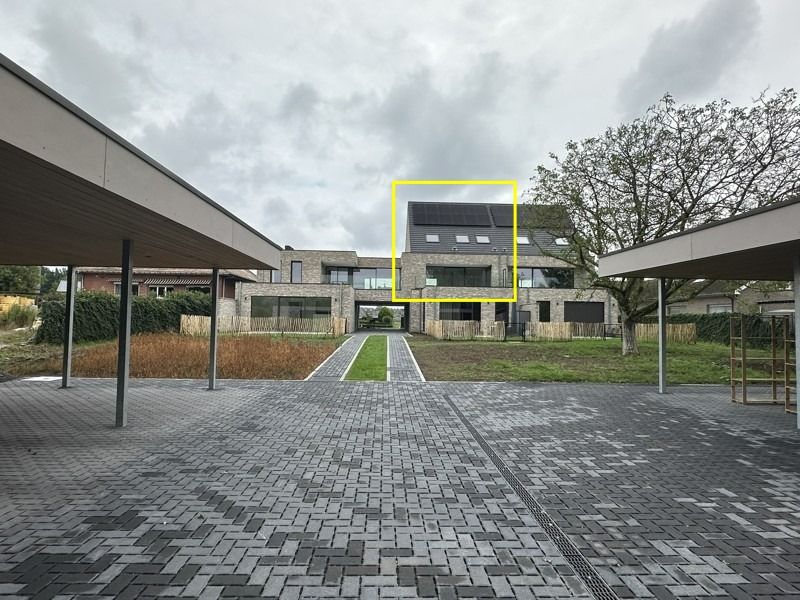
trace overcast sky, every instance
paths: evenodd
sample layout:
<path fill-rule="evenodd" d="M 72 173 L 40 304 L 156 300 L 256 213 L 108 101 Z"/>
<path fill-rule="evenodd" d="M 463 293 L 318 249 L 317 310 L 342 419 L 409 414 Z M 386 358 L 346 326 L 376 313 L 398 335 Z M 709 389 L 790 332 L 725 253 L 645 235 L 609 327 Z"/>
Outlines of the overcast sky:
<path fill-rule="evenodd" d="M 517 179 L 523 190 L 536 166 L 571 139 L 586 137 L 639 114 L 668 90 L 681 102 L 700 102 L 721 97 L 745 104 L 766 88 L 800 87 L 800 2 L 793 0 L 584 1 L 456 2 L 284 2 L 3 0 L 0 24 L 0 51 L 274 240 L 298 248 L 355 249 L 362 255 L 389 255 L 390 192 L 392 179 Z M 494 190 L 484 188 L 487 200 L 506 200 Z"/>

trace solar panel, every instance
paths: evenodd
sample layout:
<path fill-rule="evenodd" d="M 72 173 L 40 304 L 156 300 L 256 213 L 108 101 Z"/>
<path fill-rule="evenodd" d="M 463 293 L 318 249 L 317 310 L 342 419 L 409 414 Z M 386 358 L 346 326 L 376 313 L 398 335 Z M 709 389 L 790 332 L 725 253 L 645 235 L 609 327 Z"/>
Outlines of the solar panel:
<path fill-rule="evenodd" d="M 485 205 L 477 204 L 473 205 L 440 203 L 417 203 L 412 205 L 412 220 L 415 225 L 431 225 L 476 226 L 487 227 L 492 225 Z"/>
<path fill-rule="evenodd" d="M 489 208 L 496 227 L 513 227 L 513 206 L 506 204 L 492 204 Z"/>

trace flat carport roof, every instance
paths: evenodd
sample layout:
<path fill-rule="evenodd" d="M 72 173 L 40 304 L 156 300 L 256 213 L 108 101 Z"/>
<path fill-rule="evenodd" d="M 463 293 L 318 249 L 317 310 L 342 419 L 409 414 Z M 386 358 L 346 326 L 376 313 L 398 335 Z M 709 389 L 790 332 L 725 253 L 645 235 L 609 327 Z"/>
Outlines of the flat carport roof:
<path fill-rule="evenodd" d="M 773 204 L 724 220 L 692 229 L 661 239 L 617 251 L 600 257 L 598 275 L 605 277 L 647 277 L 660 279 L 659 292 L 659 345 L 660 351 L 659 370 L 660 390 L 666 391 L 665 357 L 666 348 L 665 339 L 666 305 L 664 295 L 664 278 L 693 278 L 739 280 L 776 280 L 793 281 L 795 307 L 800 306 L 800 196 L 789 200 Z M 800 372 L 800 341 L 795 334 L 796 372 Z"/>
<path fill-rule="evenodd" d="M 214 390 L 216 371 L 216 321 L 218 268 L 277 268 L 280 263 L 280 247 L 119 136 L 4 56 L 0 54 L 0 213 L 3 222 L 0 237 L 0 264 L 35 265 L 69 265 L 65 321 L 63 387 L 69 385 L 76 266 L 122 266 L 122 291 L 120 301 L 117 401 L 117 426 L 125 425 L 130 338 L 130 287 L 133 264 L 144 267 L 212 268 L 212 320 L 209 361 L 209 387 Z"/>
<path fill-rule="evenodd" d="M 280 247 L 5 57 L 0 54 L 0 210 L 3 217 L 3 233 L 0 239 L 0 262 L 7 264 L 68 264 L 88 266 L 119 265 L 121 239 L 135 240 L 135 265 L 146 267 L 202 267 L 271 268 L 278 264 Z"/>

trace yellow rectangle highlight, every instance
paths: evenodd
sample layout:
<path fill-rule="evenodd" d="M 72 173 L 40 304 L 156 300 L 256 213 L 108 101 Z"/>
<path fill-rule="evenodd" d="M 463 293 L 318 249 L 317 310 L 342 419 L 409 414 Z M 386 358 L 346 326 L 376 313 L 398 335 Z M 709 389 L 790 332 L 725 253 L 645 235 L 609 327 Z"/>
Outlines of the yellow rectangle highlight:
<path fill-rule="evenodd" d="M 443 302 L 518 302 L 518 288 L 517 273 L 518 257 L 517 234 L 518 217 L 517 180 L 394 180 L 392 184 L 391 205 L 391 240 L 392 246 L 391 263 L 392 267 L 391 284 L 392 302 L 438 303 Z M 512 247 L 513 277 L 513 296 L 509 298 L 405 298 L 397 296 L 396 266 L 397 220 L 396 210 L 397 198 L 397 187 L 402 185 L 506 185 L 512 187 L 512 204 L 513 208 L 512 229 L 513 242 Z"/>

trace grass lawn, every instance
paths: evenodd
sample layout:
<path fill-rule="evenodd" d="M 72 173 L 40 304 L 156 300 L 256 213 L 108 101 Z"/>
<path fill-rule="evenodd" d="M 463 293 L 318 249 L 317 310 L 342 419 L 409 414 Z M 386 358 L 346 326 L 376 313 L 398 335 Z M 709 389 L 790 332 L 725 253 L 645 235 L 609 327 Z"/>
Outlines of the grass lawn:
<path fill-rule="evenodd" d="M 484 381 L 539 381 L 629 383 L 657 383 L 657 364 L 658 348 L 656 342 L 641 342 L 639 356 L 621 356 L 621 340 L 582 340 L 520 343 L 502 342 L 443 341 L 423 336 L 415 336 L 409 340 L 409 344 L 427 380 Z M 728 383 L 730 376 L 729 347 L 720 344 L 698 343 L 694 344 L 671 344 L 667 352 L 667 373 L 669 383 Z M 748 369 L 749 376 L 764 377 L 765 373 L 757 369 Z M 765 351 L 748 350 L 748 356 L 767 356 Z"/>
<path fill-rule="evenodd" d="M 376 335 L 374 336 L 369 336 L 365 342 L 350 369 L 346 375 L 346 380 L 371 380 L 386 381 L 387 359 L 387 336 L 383 335 Z"/>
<path fill-rule="evenodd" d="M 223 378 L 250 379 L 303 379 L 337 348 L 344 339 L 287 337 L 264 335 L 220 336 L 218 350 L 218 377 Z M 207 378 L 208 354 L 208 338 L 184 336 L 173 333 L 132 335 L 130 377 L 173 378 Z M 0 378 L 36 375 L 59 375 L 61 368 L 61 346 L 26 343 L 32 333 L 13 336 L 4 331 L 0 338 Z M 77 377 L 116 377 L 117 343 L 113 341 L 76 344 L 73 351 L 73 375 Z"/>

